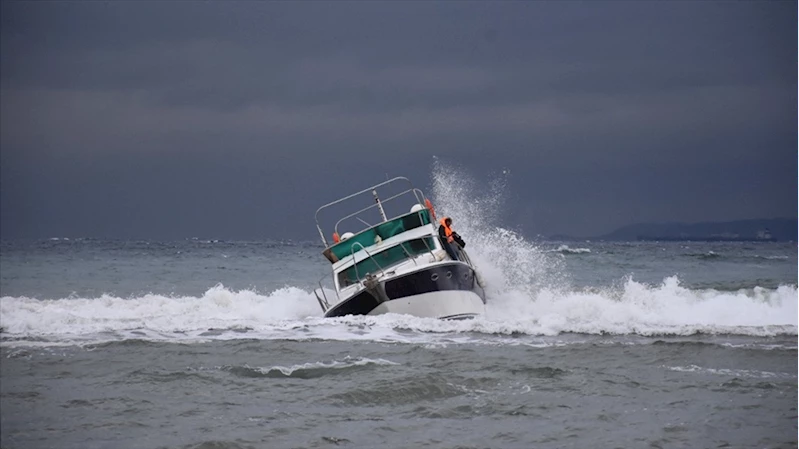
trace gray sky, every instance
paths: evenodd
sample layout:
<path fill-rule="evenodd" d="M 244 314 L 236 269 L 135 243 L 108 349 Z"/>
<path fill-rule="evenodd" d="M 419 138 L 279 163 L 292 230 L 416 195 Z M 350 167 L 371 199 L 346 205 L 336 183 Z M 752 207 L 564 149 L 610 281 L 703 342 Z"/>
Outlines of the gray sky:
<path fill-rule="evenodd" d="M 501 223 L 528 234 L 598 235 L 633 222 L 724 220 L 797 216 L 797 2 L 349 2 L 4 2 L 0 4 L 0 231 L 2 238 L 43 237 L 185 238 L 194 236 L 229 239 L 317 238 L 312 216 L 319 205 L 391 175 L 407 175 L 423 188 L 430 187 L 434 155 L 487 185 L 499 170 L 512 169 Z"/>

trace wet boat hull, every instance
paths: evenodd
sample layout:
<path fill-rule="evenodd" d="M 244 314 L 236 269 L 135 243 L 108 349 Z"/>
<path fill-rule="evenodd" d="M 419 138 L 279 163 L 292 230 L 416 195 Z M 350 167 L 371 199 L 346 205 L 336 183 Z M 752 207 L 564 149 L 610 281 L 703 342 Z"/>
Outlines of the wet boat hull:
<path fill-rule="evenodd" d="M 375 315 L 387 313 L 399 313 L 417 316 L 448 319 L 473 317 L 485 313 L 485 293 L 476 280 L 474 271 L 468 264 L 457 262 L 434 265 L 383 280 L 371 289 L 362 291 L 350 298 L 344 300 L 327 311 L 326 317 L 353 315 Z"/>

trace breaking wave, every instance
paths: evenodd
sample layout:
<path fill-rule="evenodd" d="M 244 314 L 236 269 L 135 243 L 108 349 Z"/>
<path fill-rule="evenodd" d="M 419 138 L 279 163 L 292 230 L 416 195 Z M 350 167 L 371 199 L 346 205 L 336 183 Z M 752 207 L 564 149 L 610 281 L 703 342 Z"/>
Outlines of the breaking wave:
<path fill-rule="evenodd" d="M 494 222 L 500 215 L 507 177 L 499 176 L 487 190 L 476 187 L 475 182 L 462 173 L 436 162 L 432 197 L 439 216 L 448 215 L 454 218 L 454 227 L 467 239 L 467 250 L 485 280 L 488 302 L 485 316 L 465 321 L 443 321 L 398 315 L 366 316 L 324 319 L 312 292 L 289 286 L 266 294 L 248 290 L 232 290 L 218 284 L 199 296 L 168 296 L 155 294 L 126 298 L 104 295 L 98 297 L 45 300 L 29 297 L 0 297 L 0 346 L 94 344 L 100 342 L 137 339 L 151 341 L 188 342 L 232 339 L 359 340 L 431 344 L 458 343 L 519 344 L 518 336 L 554 336 L 564 334 L 602 334 L 647 336 L 709 334 L 760 336 L 797 335 L 797 285 L 785 285 L 770 289 L 756 287 L 729 291 L 684 288 L 678 277 L 666 277 L 659 285 L 639 282 L 630 276 L 611 288 L 572 288 L 560 255 L 565 252 L 583 253 L 585 249 L 563 246 L 552 252 L 542 250 L 519 234 Z M 271 373 L 285 374 L 276 366 Z M 487 192 L 482 197 L 473 192 Z"/>
<path fill-rule="evenodd" d="M 572 248 L 567 245 L 560 245 L 559 247 L 553 250 L 549 250 L 548 252 L 556 252 L 562 254 L 584 254 L 591 253 L 591 250 L 588 248 Z"/>
<path fill-rule="evenodd" d="M 335 360 L 328 362 L 315 362 L 289 366 L 256 367 L 243 366 L 231 367 L 225 368 L 229 371 L 241 377 L 294 378 L 308 379 L 343 373 L 348 373 L 353 370 L 371 366 L 387 366 L 398 365 L 397 363 L 383 359 L 355 358 L 347 357 L 342 361 Z"/>
<path fill-rule="evenodd" d="M 782 373 L 756 370 L 736 369 L 723 369 L 705 368 L 694 365 L 686 366 L 666 366 L 665 368 L 672 371 L 707 374 L 740 378 L 772 379 L 785 378 L 796 378 L 796 373 Z"/>
<path fill-rule="evenodd" d="M 490 336 L 552 336 L 567 333 L 657 336 L 664 335 L 721 334 L 763 336 L 797 335 L 797 290 L 795 286 L 782 286 L 776 289 L 755 288 L 729 292 L 687 289 L 681 286 L 677 278 L 671 277 L 658 286 L 651 286 L 628 279 L 621 287 L 602 290 L 565 291 L 543 288 L 531 297 L 522 289 L 490 297 L 485 317 L 463 321 L 444 321 L 401 315 L 366 316 L 324 319 L 312 293 L 294 288 L 286 288 L 264 295 L 249 291 L 231 291 L 219 285 L 199 297 L 172 297 L 153 295 L 127 299 L 105 296 L 97 298 L 45 300 L 21 297 L 0 297 L 1 343 L 6 346 L 97 343 L 132 339 L 191 342 L 228 339 L 351 340 L 421 343 L 497 342 Z"/>

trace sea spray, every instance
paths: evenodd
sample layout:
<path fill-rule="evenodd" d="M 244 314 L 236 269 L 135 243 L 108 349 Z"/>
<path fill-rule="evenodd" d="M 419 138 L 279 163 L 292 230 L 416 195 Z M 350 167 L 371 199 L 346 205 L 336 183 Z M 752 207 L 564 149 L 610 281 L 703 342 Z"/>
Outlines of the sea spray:
<path fill-rule="evenodd" d="M 712 330 L 717 325 L 730 329 L 738 326 L 797 325 L 796 300 L 796 286 L 782 286 L 777 291 L 761 289 L 720 292 L 713 290 L 692 290 L 682 287 L 677 277 L 667 277 L 659 287 L 638 283 L 629 275 L 617 287 L 577 290 L 570 286 L 562 258 L 553 256 L 563 253 L 583 254 L 591 251 L 586 248 L 573 249 L 563 245 L 555 251 L 544 251 L 517 233 L 499 226 L 501 212 L 508 194 L 506 173 L 491 179 L 489 188 L 484 188 L 465 172 L 436 159 L 433 170 L 433 195 L 439 215 L 451 216 L 466 239 L 469 253 L 488 282 L 487 320 L 511 323 L 515 331 L 550 334 L 565 332 L 598 333 L 688 333 Z"/>
<path fill-rule="evenodd" d="M 486 281 L 488 299 L 494 309 L 518 306 L 517 302 L 530 303 L 541 289 L 553 291 L 565 291 L 569 287 L 562 260 L 547 254 L 518 233 L 500 226 L 502 219 L 501 215 L 508 197 L 508 175 L 507 170 L 490 180 L 486 188 L 466 173 L 435 158 L 433 170 L 433 197 L 438 217 L 449 216 L 453 218 L 455 228 L 467 241 L 467 251 Z"/>

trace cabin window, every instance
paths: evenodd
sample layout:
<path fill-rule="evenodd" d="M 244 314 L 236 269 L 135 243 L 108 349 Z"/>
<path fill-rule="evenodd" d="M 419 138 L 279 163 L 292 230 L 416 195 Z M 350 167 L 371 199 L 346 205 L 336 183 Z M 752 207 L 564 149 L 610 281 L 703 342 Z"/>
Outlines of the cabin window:
<path fill-rule="evenodd" d="M 362 281 L 368 273 L 377 274 L 382 270 L 386 270 L 395 265 L 411 257 L 415 257 L 431 250 L 436 250 L 436 244 L 434 238 L 426 238 L 407 241 L 377 253 L 373 253 L 371 258 L 368 257 L 354 266 L 340 272 L 338 276 L 339 287 L 343 288 L 359 282 L 359 277 Z"/>

